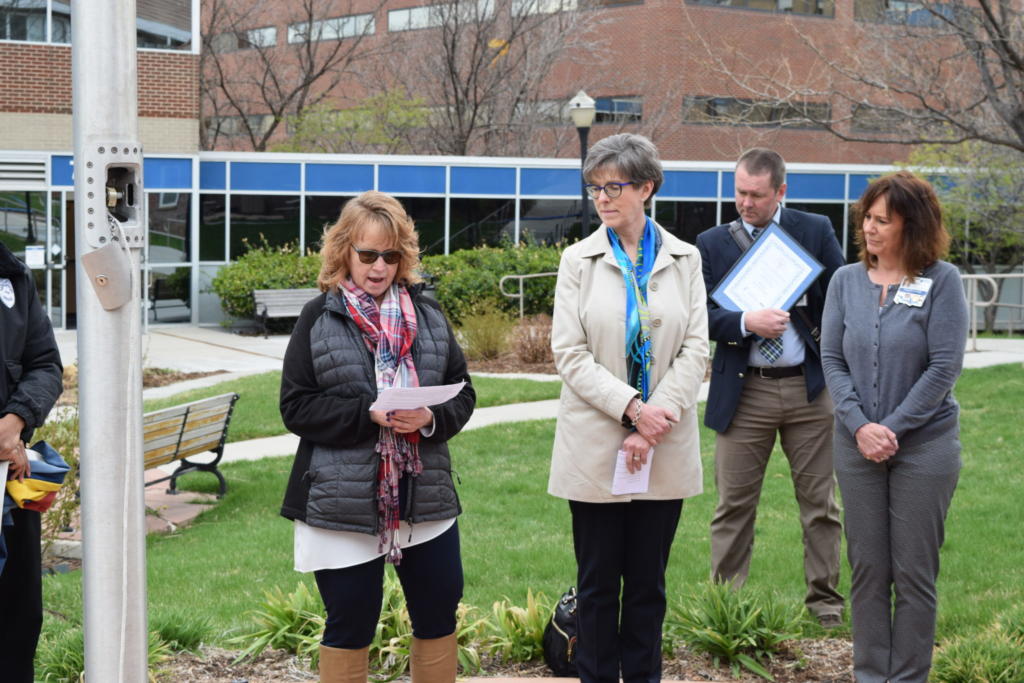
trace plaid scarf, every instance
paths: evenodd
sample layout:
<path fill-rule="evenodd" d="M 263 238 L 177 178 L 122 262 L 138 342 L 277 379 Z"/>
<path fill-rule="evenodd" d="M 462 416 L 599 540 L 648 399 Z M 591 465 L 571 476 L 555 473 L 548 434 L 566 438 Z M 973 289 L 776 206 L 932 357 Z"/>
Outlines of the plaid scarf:
<path fill-rule="evenodd" d="M 407 288 L 395 284 L 391 285 L 379 307 L 375 299 L 349 280 L 345 279 L 339 288 L 350 315 L 362 333 L 367 349 L 374 355 L 376 384 L 378 392 L 391 387 L 417 387 L 419 383 L 411 352 L 417 332 L 416 314 Z M 396 434 L 392 428 L 381 426 L 375 450 L 380 456 L 378 475 L 378 510 L 383 523 L 380 525 L 379 552 L 387 545 L 386 562 L 399 565 L 402 555 L 398 538 L 399 518 L 399 480 L 407 472 L 416 477 L 423 471 L 418 449 L 420 433 Z"/>

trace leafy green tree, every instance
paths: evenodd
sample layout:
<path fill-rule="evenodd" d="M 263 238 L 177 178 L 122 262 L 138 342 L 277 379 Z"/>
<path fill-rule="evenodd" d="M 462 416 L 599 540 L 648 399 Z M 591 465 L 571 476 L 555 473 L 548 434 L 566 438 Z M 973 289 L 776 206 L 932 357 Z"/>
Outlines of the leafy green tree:
<path fill-rule="evenodd" d="M 315 104 L 295 116 L 288 117 L 289 127 L 293 132 L 287 141 L 274 147 L 274 151 L 342 153 L 379 153 L 390 154 L 411 153 L 410 136 L 425 125 L 428 116 L 425 99 L 409 96 L 400 89 L 389 89 L 368 97 L 352 108 L 338 110 L 326 101 Z"/>
<path fill-rule="evenodd" d="M 969 273 L 1000 274 L 1012 272 L 1024 262 L 1024 204 L 1019 200 L 1024 194 L 1024 153 L 1010 147 L 972 141 L 956 145 L 928 145 L 918 148 L 911 154 L 908 165 L 912 170 L 932 176 L 938 168 L 944 178 L 935 184 L 943 205 L 946 223 L 953 237 L 951 259 Z M 997 306 L 985 308 L 985 330 L 993 330 Z M 979 281 L 980 293 L 986 299 L 993 294 L 988 283 Z M 996 301 L 1003 281 L 997 279 Z"/>

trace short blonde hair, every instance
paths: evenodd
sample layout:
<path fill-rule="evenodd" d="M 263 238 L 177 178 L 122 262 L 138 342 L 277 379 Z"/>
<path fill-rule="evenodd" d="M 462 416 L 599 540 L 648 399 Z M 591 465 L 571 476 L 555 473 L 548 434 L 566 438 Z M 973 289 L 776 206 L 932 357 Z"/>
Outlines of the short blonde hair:
<path fill-rule="evenodd" d="M 349 276 L 350 253 L 355 242 L 369 224 L 377 225 L 389 238 L 394 248 L 402 253 L 395 279 L 398 284 L 407 285 L 421 281 L 417 272 L 419 261 L 418 237 L 413 222 L 397 199 L 384 193 L 376 191 L 367 191 L 346 202 L 337 221 L 326 230 L 323 236 L 321 250 L 322 264 L 318 279 L 318 285 L 321 291 L 328 291 Z"/>

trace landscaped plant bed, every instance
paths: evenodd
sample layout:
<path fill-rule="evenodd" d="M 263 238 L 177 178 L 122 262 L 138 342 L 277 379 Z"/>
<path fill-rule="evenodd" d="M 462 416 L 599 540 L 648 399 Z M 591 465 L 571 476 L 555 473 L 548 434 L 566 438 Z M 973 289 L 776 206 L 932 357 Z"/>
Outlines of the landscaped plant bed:
<path fill-rule="evenodd" d="M 187 681 L 193 683 L 280 683 L 295 681 L 314 681 L 318 678 L 299 658 L 280 650 L 268 650 L 255 657 L 232 664 L 239 652 L 204 647 L 201 654 L 178 653 L 160 664 L 160 681 Z M 777 683 L 850 683 L 852 679 L 852 644 L 847 640 L 832 638 L 828 639 L 804 639 L 791 642 L 784 653 L 774 659 L 769 668 Z M 710 657 L 679 648 L 675 657 L 664 661 L 662 678 L 666 680 L 702 681 L 730 683 L 756 683 L 765 680 L 745 671 L 735 678 L 728 667 L 715 667 Z M 484 677 L 548 678 L 552 675 L 546 665 L 536 662 L 509 664 L 484 658 L 482 671 L 474 675 Z M 407 676 L 397 680 L 408 680 Z"/>

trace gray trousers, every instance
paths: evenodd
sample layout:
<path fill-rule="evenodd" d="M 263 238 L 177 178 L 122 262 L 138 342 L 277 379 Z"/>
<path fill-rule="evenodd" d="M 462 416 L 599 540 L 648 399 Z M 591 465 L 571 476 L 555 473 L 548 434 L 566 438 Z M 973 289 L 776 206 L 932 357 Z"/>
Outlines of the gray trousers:
<path fill-rule="evenodd" d="M 747 579 L 754 545 L 756 513 L 766 468 L 777 437 L 789 462 L 803 535 L 807 609 L 815 616 L 843 614 L 843 597 L 836 589 L 839 580 L 841 531 L 839 507 L 836 500 L 832 458 L 833 408 L 827 391 L 822 391 L 813 402 L 807 403 L 805 377 L 770 379 L 748 376 L 730 427 L 716 436 L 715 473 L 718 502 L 711 525 L 711 554 L 712 576 L 716 581 L 731 581 L 738 587 Z"/>
<path fill-rule="evenodd" d="M 937 597 L 935 585 L 939 570 L 939 551 L 944 539 L 944 520 L 956 486 L 961 465 L 959 440 L 956 430 L 918 446 L 903 447 L 886 463 L 873 463 L 862 456 L 852 440 L 840 428 L 835 435 L 835 466 L 844 506 L 848 556 L 852 571 L 851 602 L 854 651 L 854 672 L 857 683 L 926 683 L 929 672 L 934 642 Z"/>

